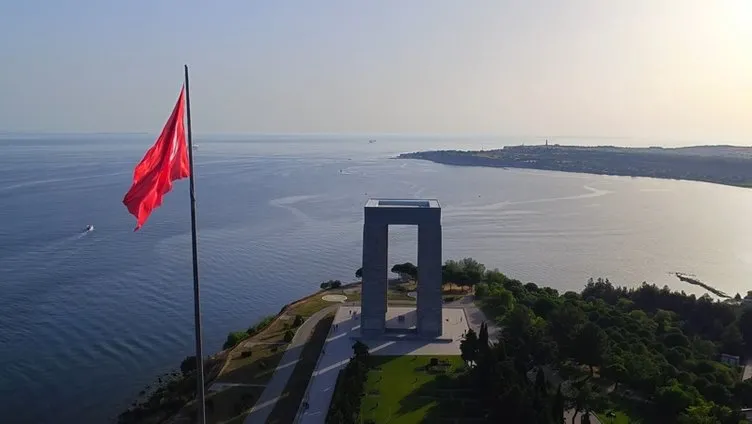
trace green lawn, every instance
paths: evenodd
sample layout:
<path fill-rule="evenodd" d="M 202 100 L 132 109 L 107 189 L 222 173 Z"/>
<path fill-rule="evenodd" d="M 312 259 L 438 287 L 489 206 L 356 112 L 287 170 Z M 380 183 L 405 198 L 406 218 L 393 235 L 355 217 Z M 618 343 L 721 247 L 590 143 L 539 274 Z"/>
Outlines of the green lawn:
<path fill-rule="evenodd" d="M 434 423 L 448 422 L 459 423 L 472 423 L 473 412 L 477 413 L 478 409 L 472 395 L 465 387 L 460 371 L 465 366 L 459 356 L 435 356 L 442 362 L 446 361 L 449 365 L 440 369 L 426 370 L 432 356 L 370 356 L 375 368 L 369 372 L 364 397 L 361 404 L 361 415 L 364 420 L 371 419 L 377 423 L 406 424 L 427 422 Z"/>
<path fill-rule="evenodd" d="M 628 424 L 637 422 L 635 421 L 630 421 L 629 416 L 624 413 L 625 412 L 619 411 L 615 411 L 615 416 L 612 422 L 612 418 L 608 417 L 605 412 L 601 412 L 596 414 L 598 418 L 602 424 Z"/>
<path fill-rule="evenodd" d="M 596 414 L 601 422 L 601 424 L 638 424 L 642 422 L 639 418 L 631 417 L 624 411 L 613 410 L 616 415 L 614 418 L 607 417 L 606 412 L 599 412 Z"/>

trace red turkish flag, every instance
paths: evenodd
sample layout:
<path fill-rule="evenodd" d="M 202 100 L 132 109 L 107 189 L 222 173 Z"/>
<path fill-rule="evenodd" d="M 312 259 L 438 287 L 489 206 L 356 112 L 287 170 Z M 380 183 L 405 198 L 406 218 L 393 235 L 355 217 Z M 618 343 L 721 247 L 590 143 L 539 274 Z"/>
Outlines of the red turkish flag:
<path fill-rule="evenodd" d="M 134 231 L 140 229 L 144 224 L 153 210 L 161 205 L 163 196 L 171 190 L 173 181 L 188 177 L 190 173 L 189 161 L 184 126 L 184 88 L 182 88 L 179 97 L 171 115 L 156 142 L 146 153 L 134 170 L 133 183 L 123 200 L 129 212 L 137 218 L 137 225 Z"/>

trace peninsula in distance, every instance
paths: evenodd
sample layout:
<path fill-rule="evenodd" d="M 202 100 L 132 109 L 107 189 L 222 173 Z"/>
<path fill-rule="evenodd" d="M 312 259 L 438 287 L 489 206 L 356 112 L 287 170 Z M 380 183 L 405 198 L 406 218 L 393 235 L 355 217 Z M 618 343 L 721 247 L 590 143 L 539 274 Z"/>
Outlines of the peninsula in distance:
<path fill-rule="evenodd" d="M 507 146 L 501 149 L 473 151 L 450 150 L 417 152 L 401 154 L 398 159 L 420 159 L 448 165 L 521 168 L 593 174 L 701 181 L 743 187 L 752 187 L 752 147 L 721 145 L 668 148 L 659 147 L 631 148 L 611 146 L 571 146 L 546 144 L 534 145 Z"/>

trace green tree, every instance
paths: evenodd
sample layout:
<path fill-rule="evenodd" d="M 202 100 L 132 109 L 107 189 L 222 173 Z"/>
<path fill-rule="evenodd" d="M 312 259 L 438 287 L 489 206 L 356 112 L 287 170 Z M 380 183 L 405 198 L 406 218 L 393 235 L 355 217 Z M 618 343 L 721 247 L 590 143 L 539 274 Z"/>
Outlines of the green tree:
<path fill-rule="evenodd" d="M 565 400 L 564 396 L 562 392 L 561 384 L 559 384 L 557 390 L 556 394 L 552 403 L 552 417 L 554 417 L 557 423 L 561 423 L 563 421 L 563 417 L 565 409 Z"/>
<path fill-rule="evenodd" d="M 480 283 L 475 286 L 475 290 L 474 294 L 477 299 L 482 299 L 488 296 L 489 291 L 489 287 L 488 283 Z"/>
<path fill-rule="evenodd" d="M 573 301 L 565 301 L 558 307 L 552 311 L 548 320 L 549 331 L 557 342 L 560 354 L 564 357 L 571 357 L 575 348 L 575 339 L 579 328 L 586 320 L 585 314 L 578 304 Z"/>
<path fill-rule="evenodd" d="M 744 343 L 743 338 L 738 326 L 736 323 L 726 327 L 721 336 L 721 341 L 723 353 L 742 356 Z"/>
<path fill-rule="evenodd" d="M 469 329 L 461 341 L 460 344 L 461 357 L 465 363 L 469 364 L 471 363 L 475 363 L 478 358 L 479 346 L 479 341 L 477 335 L 473 329 Z"/>
<path fill-rule="evenodd" d="M 398 274 L 403 281 L 411 280 L 417 280 L 418 276 L 418 268 L 413 264 L 409 262 L 394 265 L 391 269 L 391 272 Z"/>
<path fill-rule="evenodd" d="M 604 331 L 595 324 L 591 322 L 586 322 L 577 333 L 575 347 L 575 359 L 580 362 L 589 366 L 591 377 L 593 374 L 593 367 L 601 364 L 608 345 L 608 339 Z"/>
<path fill-rule="evenodd" d="M 542 393 L 547 393 L 548 390 L 547 385 L 545 374 L 543 370 L 543 368 L 538 368 L 536 375 L 536 379 L 535 384 L 536 390 Z"/>
<path fill-rule="evenodd" d="M 296 314 L 294 319 L 293 324 L 294 327 L 298 327 L 304 323 L 304 319 L 302 315 L 298 314 Z"/>
<path fill-rule="evenodd" d="M 597 390 L 595 385 L 591 384 L 587 378 L 573 383 L 572 388 L 574 391 L 574 395 L 570 399 L 570 407 L 576 412 L 572 417 L 572 424 L 575 424 L 575 420 L 578 413 L 591 411 L 600 409 L 604 404 L 604 400 L 601 394 Z"/>
<path fill-rule="evenodd" d="M 196 370 L 197 366 L 196 355 L 188 356 L 181 362 L 180 368 L 181 372 L 184 376 L 188 375 L 192 372 Z"/>
<path fill-rule="evenodd" d="M 618 386 L 620 382 L 624 381 L 627 377 L 627 371 L 623 364 L 620 361 L 616 360 L 609 359 L 609 361 L 600 371 L 603 376 L 615 382 L 614 390 L 618 390 Z"/>
<path fill-rule="evenodd" d="M 659 387 L 656 391 L 655 396 L 655 400 L 657 408 L 661 413 L 667 417 L 676 417 L 694 403 L 697 397 L 697 394 L 680 385 L 676 380 L 673 380 L 670 385 Z"/>
<path fill-rule="evenodd" d="M 681 330 L 674 328 L 665 334 L 663 338 L 663 343 L 668 347 L 689 347 L 690 343 L 689 339 L 683 334 Z"/>
<path fill-rule="evenodd" d="M 739 329 L 742 335 L 745 345 L 749 351 L 752 347 L 752 308 L 745 308 L 741 315 L 739 319 Z"/>
<path fill-rule="evenodd" d="M 370 355 L 368 346 L 359 340 L 354 343 L 352 347 L 355 359 L 356 358 L 363 359 L 367 359 Z"/>
<path fill-rule="evenodd" d="M 283 337 L 285 342 L 291 342 L 294 337 L 294 333 L 290 330 L 285 331 L 285 332 Z"/>
<path fill-rule="evenodd" d="M 481 282 L 486 274 L 485 266 L 472 258 L 465 258 L 459 261 L 448 260 L 442 268 L 442 281 L 445 283 L 454 283 L 462 285 L 474 285 Z"/>
<path fill-rule="evenodd" d="M 508 314 L 514 307 L 515 303 L 515 299 L 511 292 L 499 285 L 494 285 L 490 285 L 483 299 L 484 305 L 497 317 L 502 318 Z"/>
<path fill-rule="evenodd" d="M 465 284 L 473 285 L 481 282 L 486 272 L 485 266 L 476 260 L 472 258 L 465 258 L 460 261 L 461 267 L 465 274 L 467 279 Z"/>
<path fill-rule="evenodd" d="M 448 260 L 442 267 L 442 282 L 446 284 L 447 283 L 465 284 L 468 279 L 462 267 L 459 262 L 452 260 Z"/>
<path fill-rule="evenodd" d="M 235 346 L 243 340 L 249 337 L 248 333 L 243 331 L 237 331 L 235 332 L 230 332 L 227 337 L 226 341 L 223 346 L 223 349 L 227 349 L 231 348 Z"/>
<path fill-rule="evenodd" d="M 495 284 L 503 287 L 509 280 L 509 278 L 497 269 L 492 270 L 487 270 L 483 277 L 483 282 L 490 285 Z"/>
<path fill-rule="evenodd" d="M 622 382 L 626 383 L 636 389 L 651 393 L 655 386 L 655 382 L 659 375 L 659 371 L 654 359 L 650 356 L 641 353 L 637 354 L 629 352 L 622 355 L 622 362 L 627 372 L 625 376 L 629 377 Z"/>
<path fill-rule="evenodd" d="M 489 337 L 487 325 L 485 322 L 482 322 L 480 328 L 478 335 L 478 346 L 480 350 L 486 350 L 489 346 Z"/>

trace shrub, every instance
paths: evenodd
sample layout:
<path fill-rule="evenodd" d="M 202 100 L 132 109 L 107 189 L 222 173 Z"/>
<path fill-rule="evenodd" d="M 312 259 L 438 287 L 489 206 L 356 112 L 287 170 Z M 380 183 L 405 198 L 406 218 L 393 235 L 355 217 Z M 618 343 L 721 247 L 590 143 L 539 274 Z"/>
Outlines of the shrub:
<path fill-rule="evenodd" d="M 475 295 L 478 299 L 482 299 L 484 297 L 488 295 L 489 289 L 489 288 L 487 283 L 480 283 L 475 286 Z"/>
<path fill-rule="evenodd" d="M 250 350 L 248 350 L 241 353 L 241 358 L 247 358 L 252 356 L 252 351 Z"/>
<path fill-rule="evenodd" d="M 237 331 L 235 332 L 230 332 L 227 337 L 227 339 L 223 346 L 223 349 L 228 349 L 233 347 L 250 336 L 247 332 Z"/>
<path fill-rule="evenodd" d="M 294 336 L 294 334 L 291 330 L 287 330 L 284 334 L 284 341 L 287 342 L 291 342 Z"/>
<path fill-rule="evenodd" d="M 257 334 L 267 328 L 274 320 L 276 316 L 267 316 L 262 318 L 259 322 L 252 326 L 247 330 L 247 334 L 250 336 Z"/>
<path fill-rule="evenodd" d="M 334 289 L 338 288 L 342 286 L 342 282 L 339 280 L 329 280 L 320 284 L 320 288 L 324 290 L 330 289 Z"/>
<path fill-rule="evenodd" d="M 360 405 L 360 400 L 365 392 L 365 384 L 369 368 L 367 361 L 368 355 L 368 347 L 358 340 L 353 347 L 354 355 L 345 367 L 338 375 L 336 384 L 330 407 L 325 422 L 353 422 L 356 420 L 350 419 L 345 419 L 345 417 L 357 417 Z"/>
<path fill-rule="evenodd" d="M 303 316 L 299 314 L 297 315 L 296 315 L 293 322 L 293 326 L 296 327 L 297 327 L 303 324 L 304 320 Z"/>
<path fill-rule="evenodd" d="M 181 373 L 185 376 L 196 370 L 197 366 L 196 356 L 188 356 L 181 362 L 180 367 Z"/>
<path fill-rule="evenodd" d="M 248 393 L 244 393 L 241 397 L 241 402 L 245 405 L 249 406 L 253 406 L 253 397 L 252 395 Z"/>

